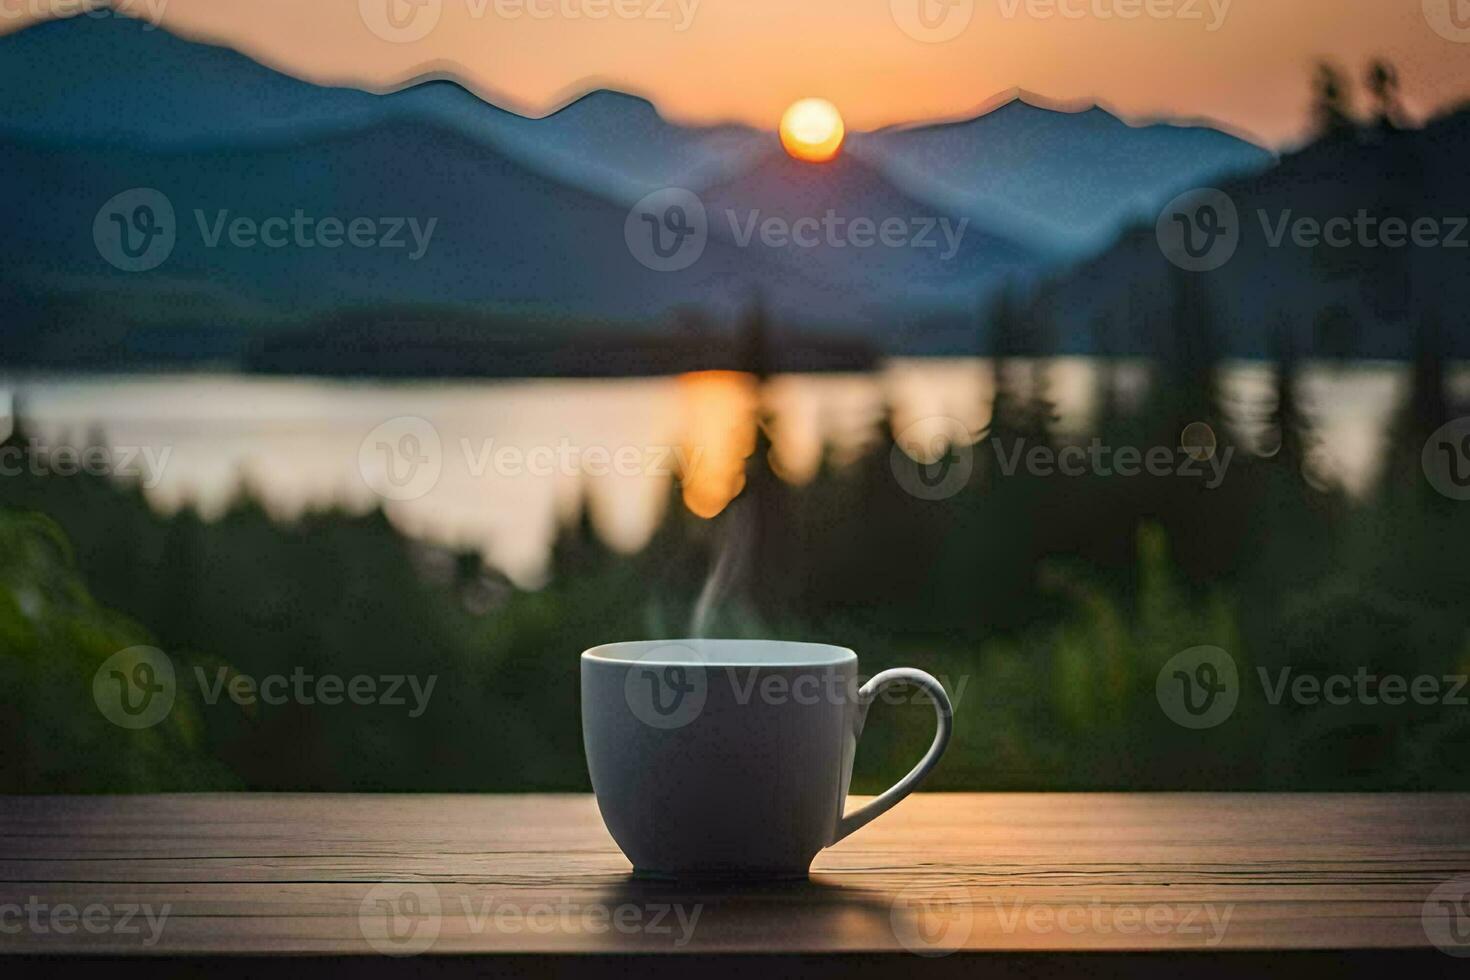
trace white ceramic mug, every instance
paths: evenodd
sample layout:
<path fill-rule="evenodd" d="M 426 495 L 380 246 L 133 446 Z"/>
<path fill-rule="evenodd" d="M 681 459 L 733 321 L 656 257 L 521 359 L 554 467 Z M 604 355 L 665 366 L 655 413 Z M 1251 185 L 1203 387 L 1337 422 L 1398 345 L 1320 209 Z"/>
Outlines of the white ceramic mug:
<path fill-rule="evenodd" d="M 769 877 L 804 876 L 816 853 L 860 828 L 912 792 L 938 761 L 952 733 L 952 706 L 941 684 L 927 673 L 909 667 L 883 671 L 858 687 L 857 657 L 851 649 L 812 643 L 740 640 L 677 640 L 615 643 L 591 648 L 580 656 L 583 736 L 591 779 L 601 813 L 612 836 L 640 874 L 663 877 L 746 875 Z M 872 703 L 886 687 L 913 684 L 930 696 L 937 715 L 937 731 L 930 749 L 912 770 L 886 792 L 851 814 L 843 815 L 857 741 Z"/>

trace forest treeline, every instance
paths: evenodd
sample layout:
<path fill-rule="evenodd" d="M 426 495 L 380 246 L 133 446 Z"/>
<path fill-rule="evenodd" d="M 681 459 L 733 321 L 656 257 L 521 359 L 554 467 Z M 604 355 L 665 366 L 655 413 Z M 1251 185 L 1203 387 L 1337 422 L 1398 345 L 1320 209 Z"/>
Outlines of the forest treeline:
<path fill-rule="evenodd" d="M 932 784 L 947 789 L 1335 789 L 1470 788 L 1470 709 L 1449 704 L 1270 703 L 1258 673 L 1452 675 L 1470 672 L 1469 511 L 1426 480 L 1420 455 L 1429 436 L 1465 409 L 1449 401 L 1441 327 L 1421 324 L 1407 397 L 1395 416 L 1376 487 L 1356 499 L 1313 474 L 1314 419 L 1295 394 L 1300 364 L 1285 343 L 1277 358 L 1275 396 L 1256 408 L 1268 434 L 1254 452 L 1231 441 L 1215 382 L 1218 358 L 1204 286 L 1177 275 L 1147 398 L 1129 408 L 1105 382 L 1093 437 L 1110 447 L 1177 447 L 1187 425 L 1208 424 L 1232 462 L 1217 487 L 1208 466 L 1191 475 L 1046 474 L 1000 466 L 1019 447 L 1062 446 L 1041 372 L 1027 379 L 1005 351 L 1035 345 L 1038 326 L 1003 300 L 987 314 L 999 342 L 989 424 L 968 452 L 969 475 L 953 494 L 929 501 L 905 489 L 945 473 L 904 453 L 885 418 L 858 459 L 827 462 L 811 482 L 793 486 L 776 477 L 764 438 L 756 442 L 740 497 L 713 521 L 691 515 L 672 486 L 665 518 L 650 544 L 632 556 L 606 548 L 585 516 L 562 530 L 546 587 L 524 592 L 485 567 L 477 553 L 453 554 L 402 537 L 381 513 L 322 512 L 280 523 L 246 489 L 219 519 L 155 512 L 138 488 L 101 476 L 21 472 L 0 479 L 0 681 L 5 687 L 0 791 L 43 792 L 234 788 L 293 790 L 585 790 L 579 722 L 577 654 L 606 640 L 685 635 L 700 586 L 721 548 L 740 548 L 742 569 L 715 610 L 711 634 L 816 639 L 857 648 L 865 673 L 905 662 L 931 670 L 958 700 L 956 738 Z M 421 714 L 380 704 L 242 704 L 207 693 L 226 678 L 298 674 L 438 679 Z M 1154 682 L 1169 657 L 1200 644 L 1228 650 L 1242 676 L 1241 700 L 1229 720 L 1207 731 L 1178 728 L 1160 709 Z M 141 643 L 167 651 L 178 676 L 176 704 L 163 722 L 138 732 L 116 728 L 93 703 L 92 678 L 107 656 Z M 928 739 L 926 712 L 898 707 L 865 741 L 856 785 L 873 790 L 900 773 Z M 23 418 L 5 446 L 30 439 Z"/>

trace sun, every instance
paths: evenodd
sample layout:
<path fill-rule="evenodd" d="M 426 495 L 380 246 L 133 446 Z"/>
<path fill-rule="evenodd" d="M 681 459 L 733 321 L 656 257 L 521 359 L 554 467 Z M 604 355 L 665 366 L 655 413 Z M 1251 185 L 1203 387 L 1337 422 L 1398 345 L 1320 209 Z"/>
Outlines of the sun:
<path fill-rule="evenodd" d="M 817 163 L 829 161 L 837 155 L 845 135 L 845 128 L 840 113 L 831 102 L 818 98 L 806 98 L 793 103 L 783 114 L 779 129 L 781 141 L 787 152 L 796 159 Z"/>

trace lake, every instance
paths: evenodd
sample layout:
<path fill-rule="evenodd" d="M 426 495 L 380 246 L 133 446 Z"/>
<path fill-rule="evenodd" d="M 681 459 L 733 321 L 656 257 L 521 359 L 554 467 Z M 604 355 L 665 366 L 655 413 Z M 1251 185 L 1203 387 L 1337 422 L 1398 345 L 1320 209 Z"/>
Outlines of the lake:
<path fill-rule="evenodd" d="M 246 485 L 282 520 L 330 504 L 362 512 L 380 504 L 397 527 L 409 535 L 444 545 L 475 548 L 522 586 L 541 582 L 557 527 L 589 506 L 596 529 L 614 547 L 633 552 L 647 540 L 661 519 L 676 472 L 687 472 L 682 501 L 697 513 L 712 517 L 741 487 L 744 460 L 754 444 L 758 396 L 750 377 L 725 371 L 662 378 L 387 383 L 212 374 L 99 376 L 16 376 L 0 379 L 0 412 L 12 394 L 38 442 L 51 446 L 88 443 L 87 434 L 100 431 L 125 479 L 139 480 L 153 505 L 166 513 L 191 504 L 208 517 L 220 514 Z M 895 429 L 908 435 L 953 431 L 953 418 L 973 433 L 989 420 L 990 367 L 983 359 L 893 360 L 871 375 L 781 375 L 769 381 L 765 401 L 777 472 L 794 483 L 812 478 L 826 444 L 841 458 L 861 450 L 891 404 Z M 1309 366 L 1301 373 L 1300 400 L 1317 424 L 1316 477 L 1361 495 L 1370 486 L 1389 421 L 1407 393 L 1407 365 L 1375 362 Z M 1219 373 L 1230 434 L 1249 448 L 1258 445 L 1262 418 L 1274 401 L 1271 365 L 1232 361 Z M 1062 437 L 1088 434 L 1099 402 L 1099 364 L 1087 358 L 1056 358 L 1046 365 Z M 1136 403 L 1148 390 L 1149 365 L 1134 360 L 1116 366 L 1121 401 Z M 1452 388 L 1461 398 L 1470 393 L 1470 372 L 1461 364 L 1452 374 Z"/>

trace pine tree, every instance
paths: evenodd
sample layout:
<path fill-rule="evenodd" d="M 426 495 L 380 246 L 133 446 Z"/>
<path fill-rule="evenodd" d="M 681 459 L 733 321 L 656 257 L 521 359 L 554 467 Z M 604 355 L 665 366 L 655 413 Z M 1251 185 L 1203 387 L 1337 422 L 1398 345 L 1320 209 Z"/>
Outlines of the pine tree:
<path fill-rule="evenodd" d="M 1273 333 L 1272 346 L 1276 362 L 1274 403 L 1267 417 L 1268 438 L 1275 446 L 1273 458 L 1277 467 L 1299 478 L 1306 472 L 1310 453 L 1315 445 L 1311 421 L 1303 409 L 1296 393 L 1300 380 L 1300 362 L 1289 322 L 1279 321 Z"/>
<path fill-rule="evenodd" d="M 1401 128 L 1405 117 L 1400 99 L 1399 77 L 1396 67 L 1386 60 L 1378 59 L 1371 63 L 1366 74 L 1366 85 L 1374 104 L 1374 123 L 1380 130 L 1396 130 Z"/>
<path fill-rule="evenodd" d="M 1398 498 L 1408 487 L 1413 489 L 1409 496 L 1437 497 L 1424 479 L 1421 462 L 1423 446 L 1432 434 L 1451 419 L 1450 409 L 1446 393 L 1445 376 L 1446 348 L 1443 327 L 1433 315 L 1425 315 L 1416 328 L 1408 398 L 1391 427 L 1389 449 L 1386 457 L 1382 488 L 1389 499 Z"/>
<path fill-rule="evenodd" d="M 1334 139 L 1353 132 L 1357 128 L 1352 118 L 1344 81 L 1340 71 L 1328 62 L 1319 63 L 1316 75 L 1313 111 L 1319 134 L 1323 139 Z"/>

